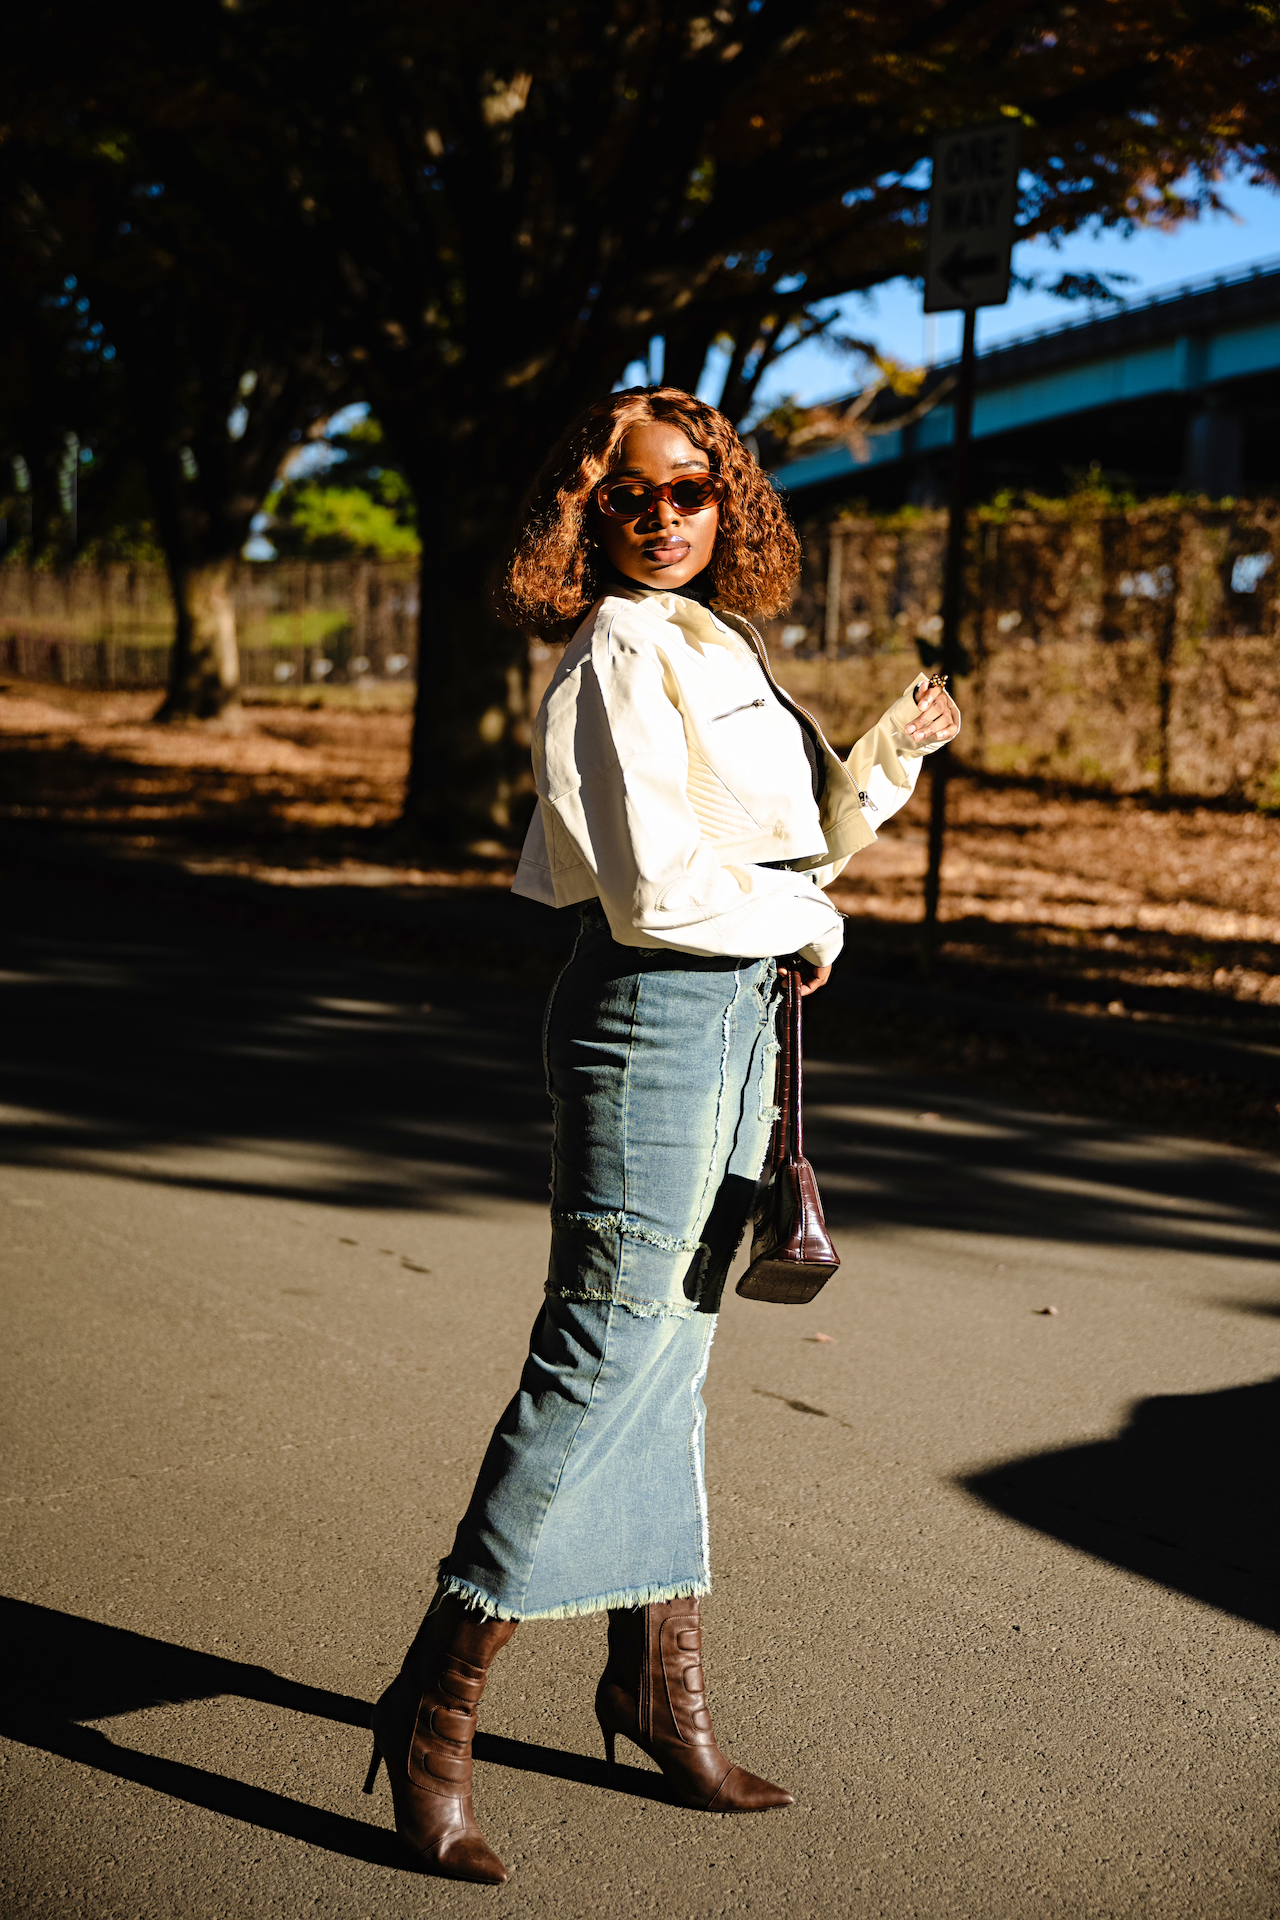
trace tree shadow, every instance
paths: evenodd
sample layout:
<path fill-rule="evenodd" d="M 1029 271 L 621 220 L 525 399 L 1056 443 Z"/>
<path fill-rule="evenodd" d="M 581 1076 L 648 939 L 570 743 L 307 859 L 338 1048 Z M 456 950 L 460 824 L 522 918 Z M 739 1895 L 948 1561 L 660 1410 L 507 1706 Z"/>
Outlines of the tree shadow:
<path fill-rule="evenodd" d="M 0 1736 L 148 1788 L 165 1796 L 369 1864 L 410 1871 L 420 1866 L 392 1831 L 182 1762 L 158 1757 L 115 1742 L 93 1723 L 159 1706 L 232 1696 L 358 1728 L 370 1727 L 370 1705 L 353 1697 L 289 1680 L 262 1667 L 205 1653 L 12 1598 L 0 1597 L 0 1627 L 9 1673 L 0 1707 Z M 672 1800 L 661 1775 L 499 1735 L 481 1733 L 474 1744 L 477 1761 L 669 1804 Z"/>
<path fill-rule="evenodd" d="M 993 1509 L 1100 1559 L 1274 1631 L 1280 1629 L 1280 1535 L 1274 1523 L 1275 1438 L 1280 1429 L 1279 1378 L 1203 1394 L 1155 1397 L 1139 1403 L 1116 1438 L 1015 1460 L 962 1479 L 960 1484 Z"/>
<path fill-rule="evenodd" d="M 517 983 L 470 979 L 459 961 L 503 927 L 518 948 L 523 917 L 508 897 L 379 903 L 449 950 L 455 964 L 447 981 L 418 963 L 388 967 L 325 949 L 323 942 L 248 928 L 234 917 L 245 889 L 222 890 L 227 919 L 209 926 L 187 915 L 188 891 L 159 884 L 135 894 L 125 873 L 118 891 L 83 891 L 55 868 L 39 883 L 23 872 L 9 898 L 15 909 L 0 937 L 0 982 L 8 1039 L 0 1065 L 0 1101 L 23 1112 L 0 1132 L 0 1159 L 10 1164 L 111 1167 L 120 1177 L 307 1201 L 318 1197 L 314 1166 L 254 1168 L 245 1179 L 205 1169 L 177 1174 L 138 1161 L 167 1147 L 252 1149 L 308 1161 L 323 1151 L 326 1199 L 356 1208 L 449 1205 L 461 1187 L 545 1201 L 550 1159 L 550 1115 L 540 1059 L 541 993 Z M 357 923 L 369 903 L 346 897 L 331 909 Z M 557 917 L 525 902 L 536 926 Z M 552 948 L 570 932 L 563 919 L 550 933 Z"/>
<path fill-rule="evenodd" d="M 428 974 L 420 957 L 391 965 L 326 943 L 324 918 L 266 924 L 252 918 L 271 889 L 130 872 L 126 861 L 76 863 L 51 847 L 42 868 L 28 846 L 15 867 L 0 939 L 0 1014 L 7 1038 L 0 1064 L 0 1101 L 18 1111 L 0 1118 L 0 1164 L 105 1173 L 130 1181 L 364 1209 L 451 1209 L 491 1193 L 545 1207 L 552 1140 L 541 1057 L 542 973 L 565 956 L 578 919 L 490 889 L 425 890 L 413 898 L 361 898 L 357 887 L 330 903 L 350 936 L 383 915 L 402 930 L 427 928 L 450 967 Z M 809 1065 L 807 1126 L 831 1225 L 839 1231 L 907 1227 L 1108 1248 L 1125 1245 L 1272 1263 L 1278 1252 L 1275 1170 L 1257 1158 L 1140 1137 L 1117 1124 L 978 1099 L 898 1068 L 823 1061 L 818 1044 Z M 471 973 L 469 960 L 486 942 L 505 944 L 511 974 L 503 980 Z M 918 1108 L 935 1110 L 941 1125 L 920 1126 Z M 863 1028 L 878 1018 L 872 1003 L 858 1011 Z"/>

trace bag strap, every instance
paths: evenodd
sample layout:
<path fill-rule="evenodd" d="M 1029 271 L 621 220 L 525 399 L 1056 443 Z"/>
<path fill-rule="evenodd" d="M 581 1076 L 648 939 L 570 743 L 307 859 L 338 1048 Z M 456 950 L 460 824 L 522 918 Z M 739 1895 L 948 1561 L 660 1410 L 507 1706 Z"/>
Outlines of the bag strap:
<path fill-rule="evenodd" d="M 789 1032 L 788 1063 L 789 1147 L 791 1155 L 795 1160 L 803 1159 L 802 1064 L 802 1000 L 799 971 L 788 969 L 788 1020 Z"/>
<path fill-rule="evenodd" d="M 775 1095 L 778 1112 L 770 1145 L 769 1164 L 774 1174 L 785 1164 L 803 1157 L 802 1074 L 802 1028 L 800 978 L 798 970 L 791 966 L 781 964 L 779 972 L 783 1003 L 779 1037 L 780 1052 Z"/>
<path fill-rule="evenodd" d="M 769 1166 L 774 1173 L 788 1162 L 803 1159 L 802 999 L 798 967 L 780 965 L 779 972 L 783 1001 L 776 1093 L 778 1113 L 770 1145 Z"/>
<path fill-rule="evenodd" d="M 774 1099 L 777 1110 L 769 1145 L 768 1164 L 771 1178 L 777 1173 L 786 1160 L 790 1121 L 790 1040 L 788 983 L 785 969 L 779 968 L 782 993 L 784 1018 L 778 1022 L 779 1031 L 777 1035 L 779 1050 L 775 1078 Z"/>

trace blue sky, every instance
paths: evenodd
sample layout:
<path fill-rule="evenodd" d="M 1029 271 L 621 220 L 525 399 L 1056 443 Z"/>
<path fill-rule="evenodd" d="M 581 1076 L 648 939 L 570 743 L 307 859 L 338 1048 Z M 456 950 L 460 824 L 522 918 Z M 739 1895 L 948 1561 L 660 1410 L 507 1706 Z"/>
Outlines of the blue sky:
<path fill-rule="evenodd" d="M 1116 233 L 1076 234 L 1055 251 L 1044 241 L 1025 242 L 1014 250 L 1014 271 L 1055 279 L 1064 271 L 1124 272 L 1134 276 L 1132 283 L 1119 289 L 1129 300 L 1204 274 L 1226 272 L 1280 255 L 1280 194 L 1235 180 L 1221 191 L 1235 218 L 1219 214 L 1188 223 L 1172 234 L 1144 230 L 1127 239 Z M 909 364 L 951 359 L 958 353 L 962 321 L 959 313 L 932 316 L 928 327 L 922 312 L 920 287 L 899 279 L 871 293 L 839 301 L 843 331 L 875 341 L 882 350 Z M 806 404 L 850 392 L 861 383 L 860 361 L 815 345 L 801 348 L 781 361 L 762 384 L 757 412 L 791 394 Z M 1045 294 L 1014 292 L 1004 307 L 980 309 L 977 324 L 978 349 L 1048 325 L 1086 319 L 1087 304 L 1054 299 Z M 705 382 L 709 399 L 717 397 L 715 379 Z"/>

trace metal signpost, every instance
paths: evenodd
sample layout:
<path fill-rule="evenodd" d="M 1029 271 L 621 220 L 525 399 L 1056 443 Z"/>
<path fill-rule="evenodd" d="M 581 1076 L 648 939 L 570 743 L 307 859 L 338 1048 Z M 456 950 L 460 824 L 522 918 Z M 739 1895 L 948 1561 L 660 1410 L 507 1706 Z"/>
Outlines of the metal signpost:
<path fill-rule="evenodd" d="M 935 141 L 926 248 L 924 312 L 962 310 L 965 316 L 961 359 L 955 391 L 949 519 L 942 604 L 941 669 L 954 685 L 962 658 L 959 635 L 963 606 L 971 426 L 973 405 L 976 309 L 1007 301 L 1017 193 L 1020 127 L 1013 121 L 1002 122 L 939 136 Z M 932 756 L 930 825 L 922 966 L 927 973 L 934 952 L 945 826 L 948 755 Z"/>

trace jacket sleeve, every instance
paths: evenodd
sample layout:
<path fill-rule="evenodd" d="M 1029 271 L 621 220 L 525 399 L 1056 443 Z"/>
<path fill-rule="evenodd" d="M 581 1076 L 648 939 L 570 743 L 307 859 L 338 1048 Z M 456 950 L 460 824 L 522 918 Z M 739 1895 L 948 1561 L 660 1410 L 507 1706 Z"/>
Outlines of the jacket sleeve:
<path fill-rule="evenodd" d="M 917 712 L 914 693 L 928 678 L 921 672 L 873 728 L 858 741 L 849 754 L 845 763 L 859 790 L 865 796 L 862 813 L 876 831 L 911 799 L 924 755 L 937 751 L 943 742 L 920 745 L 906 736 L 904 729 Z"/>
<path fill-rule="evenodd" d="M 589 668 L 584 666 L 574 721 L 573 783 L 565 792 L 543 794 L 593 875 L 615 940 L 626 946 L 669 949 L 704 956 L 764 957 L 797 952 L 817 966 L 828 964 L 839 954 L 843 938 L 841 916 L 808 877 L 749 863 L 724 865 L 703 837 L 687 795 L 688 753 L 682 716 L 668 688 L 666 662 L 651 638 L 629 640 L 619 620 L 595 643 Z"/>

